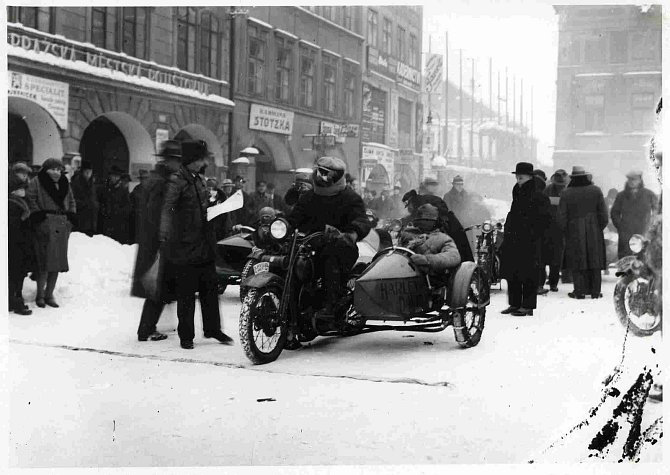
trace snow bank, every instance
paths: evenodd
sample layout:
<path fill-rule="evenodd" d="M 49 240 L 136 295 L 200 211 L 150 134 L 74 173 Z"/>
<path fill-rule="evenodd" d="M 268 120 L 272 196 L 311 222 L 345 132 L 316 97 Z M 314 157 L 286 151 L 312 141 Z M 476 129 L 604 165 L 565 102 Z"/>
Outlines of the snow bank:
<path fill-rule="evenodd" d="M 69 272 L 61 274 L 57 288 L 58 297 L 63 301 L 72 299 L 92 301 L 114 296 L 125 296 L 129 295 L 135 258 L 137 250 L 137 245 L 123 245 L 106 236 L 98 235 L 92 237 L 76 232 L 71 234 L 69 244 L 68 258 L 70 268 Z"/>

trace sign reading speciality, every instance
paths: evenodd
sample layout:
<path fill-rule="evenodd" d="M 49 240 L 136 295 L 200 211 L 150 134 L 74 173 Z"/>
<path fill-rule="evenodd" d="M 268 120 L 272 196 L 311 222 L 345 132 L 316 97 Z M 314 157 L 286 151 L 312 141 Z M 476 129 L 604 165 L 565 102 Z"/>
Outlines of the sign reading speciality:
<path fill-rule="evenodd" d="M 443 56 L 439 54 L 431 54 L 427 62 L 425 72 L 425 92 L 433 92 L 437 91 L 442 80 Z"/>
<path fill-rule="evenodd" d="M 67 129 L 69 100 L 69 85 L 65 83 L 25 74 L 12 71 L 8 71 L 8 96 L 25 98 L 40 105 L 51 115 L 59 127 L 64 130 Z"/>
<path fill-rule="evenodd" d="M 295 113 L 258 104 L 251 104 L 249 119 L 249 129 L 258 130 L 287 135 L 292 135 L 293 118 Z"/>

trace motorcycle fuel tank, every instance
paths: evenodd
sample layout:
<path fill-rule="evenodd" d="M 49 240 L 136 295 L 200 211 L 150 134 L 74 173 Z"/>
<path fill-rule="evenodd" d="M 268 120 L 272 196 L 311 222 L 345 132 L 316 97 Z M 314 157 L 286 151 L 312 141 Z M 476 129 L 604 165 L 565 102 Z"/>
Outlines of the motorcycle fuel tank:
<path fill-rule="evenodd" d="M 405 320 L 413 316 L 429 311 L 430 299 L 430 291 L 426 276 L 411 266 L 408 257 L 400 253 L 395 252 L 381 256 L 365 270 L 361 277 L 357 279 L 354 292 L 354 304 L 357 311 L 367 319 L 390 320 Z"/>

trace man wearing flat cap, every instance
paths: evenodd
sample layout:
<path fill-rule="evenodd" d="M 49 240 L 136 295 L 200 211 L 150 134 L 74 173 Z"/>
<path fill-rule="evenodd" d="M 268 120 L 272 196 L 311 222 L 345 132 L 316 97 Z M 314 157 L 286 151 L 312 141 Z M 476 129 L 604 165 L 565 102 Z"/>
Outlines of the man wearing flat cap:
<path fill-rule="evenodd" d="M 644 186 L 641 170 L 633 170 L 626 174 L 627 180 L 623 191 L 618 193 L 610 212 L 611 219 L 618 233 L 618 255 L 619 259 L 632 253 L 629 248 L 628 241 L 633 234 L 645 234 L 648 228 L 651 219 L 658 205 L 658 200 L 655 194 Z"/>
<path fill-rule="evenodd" d="M 501 252 L 501 275 L 508 281 L 508 297 L 509 307 L 500 313 L 518 316 L 532 316 L 537 303 L 537 295 L 542 243 L 542 239 L 550 221 L 550 207 L 549 200 L 539 188 L 534 176 L 532 163 L 518 162 L 514 172 L 517 182 L 513 189 L 513 201 L 505 222 L 504 237 Z"/>
<path fill-rule="evenodd" d="M 223 344 L 232 344 L 232 339 L 221 331 L 215 262 L 216 248 L 215 229 L 207 219 L 208 195 L 205 183 L 198 173 L 207 162 L 210 154 L 204 141 L 189 140 L 182 142 L 182 157 L 181 166 L 177 172 L 171 175 L 165 194 L 165 200 L 162 208 L 159 238 L 161 242 L 161 251 L 173 268 L 176 281 L 178 331 L 181 347 L 185 349 L 193 349 L 194 330 L 195 292 L 199 295 L 205 338 L 214 338 Z"/>

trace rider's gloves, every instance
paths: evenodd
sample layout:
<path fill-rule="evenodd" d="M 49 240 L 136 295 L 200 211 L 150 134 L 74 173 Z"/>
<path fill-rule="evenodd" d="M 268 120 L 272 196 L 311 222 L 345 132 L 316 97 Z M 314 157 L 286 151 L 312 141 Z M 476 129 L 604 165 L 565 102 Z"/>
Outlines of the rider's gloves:
<path fill-rule="evenodd" d="M 334 240 L 340 237 L 342 233 L 336 228 L 333 226 L 329 225 L 325 225 L 324 233 L 327 239 L 330 240 Z"/>
<path fill-rule="evenodd" d="M 418 269 L 418 270 L 424 273 L 428 273 L 429 269 L 429 262 L 426 256 L 419 254 L 415 254 L 409 257 L 411 261 Z"/>

